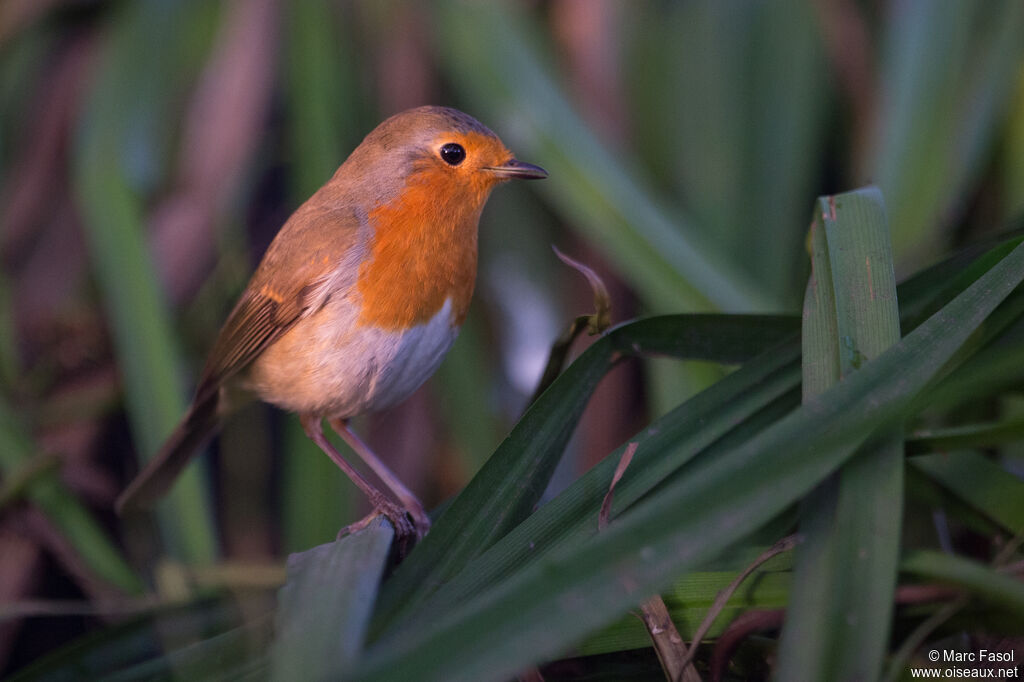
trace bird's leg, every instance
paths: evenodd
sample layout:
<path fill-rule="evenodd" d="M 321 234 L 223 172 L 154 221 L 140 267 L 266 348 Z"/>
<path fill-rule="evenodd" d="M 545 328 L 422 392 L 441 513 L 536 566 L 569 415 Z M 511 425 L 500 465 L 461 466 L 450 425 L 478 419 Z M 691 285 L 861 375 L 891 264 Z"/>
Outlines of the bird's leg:
<path fill-rule="evenodd" d="M 365 463 L 369 466 L 399 500 L 411 516 L 416 527 L 417 532 L 420 537 L 428 531 L 431 525 L 429 517 L 420 501 L 375 454 L 368 445 L 349 428 L 346 420 L 340 419 L 327 419 L 330 425 Z"/>
<path fill-rule="evenodd" d="M 310 415 L 300 415 L 300 422 L 307 436 L 318 445 L 368 498 L 374 510 L 363 519 L 344 528 L 339 532 L 338 537 L 361 530 L 381 513 L 393 523 L 400 547 L 404 547 L 411 538 L 419 537 L 418 529 L 413 526 L 406 514 L 406 510 L 396 504 L 377 489 L 349 464 L 327 439 L 322 432 L 321 418 Z"/>

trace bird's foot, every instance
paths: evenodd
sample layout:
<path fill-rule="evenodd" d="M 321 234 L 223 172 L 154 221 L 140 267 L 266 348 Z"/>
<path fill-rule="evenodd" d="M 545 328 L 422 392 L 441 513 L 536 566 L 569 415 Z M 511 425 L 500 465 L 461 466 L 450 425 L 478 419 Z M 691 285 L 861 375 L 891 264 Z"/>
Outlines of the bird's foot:
<path fill-rule="evenodd" d="M 398 545 L 400 557 L 404 557 L 411 549 L 425 534 L 430 526 L 430 520 L 423 509 L 413 510 L 408 510 L 382 496 L 374 501 L 374 509 L 364 518 L 341 529 L 337 535 L 338 539 L 365 529 L 369 524 L 382 515 L 392 523 L 395 533 L 395 540 Z"/>
<path fill-rule="evenodd" d="M 416 531 L 417 540 L 422 539 L 429 530 L 431 526 L 431 522 L 430 518 L 418 500 L 413 499 L 412 503 L 406 509 L 408 515 L 411 519 Z"/>

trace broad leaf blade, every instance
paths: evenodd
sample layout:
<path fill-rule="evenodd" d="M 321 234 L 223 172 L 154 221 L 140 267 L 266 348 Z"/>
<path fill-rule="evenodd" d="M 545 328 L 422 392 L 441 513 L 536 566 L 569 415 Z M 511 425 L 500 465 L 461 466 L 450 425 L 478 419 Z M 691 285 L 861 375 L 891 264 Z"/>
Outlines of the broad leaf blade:
<path fill-rule="evenodd" d="M 669 584 L 673 578 L 735 542 L 800 497 L 851 456 L 869 434 L 902 421 L 912 408 L 914 399 L 995 307 L 1024 279 L 1024 249 L 1016 249 L 945 308 L 904 339 L 851 376 L 741 446 L 689 471 L 689 476 L 664 487 L 588 542 L 565 545 L 493 588 L 478 594 L 436 619 L 431 628 L 405 632 L 399 637 L 374 644 L 353 679 L 502 679 L 523 666 L 558 653 L 641 600 Z"/>
<path fill-rule="evenodd" d="M 165 45 L 166 24 L 178 21 L 192 3 L 141 3 L 119 7 L 110 42 L 100 60 L 95 85 L 88 96 L 73 155 L 74 188 L 81 211 L 93 268 L 110 321 L 125 393 L 126 405 L 137 450 L 145 457 L 153 456 L 185 411 L 184 389 L 177 373 L 180 361 L 167 309 L 144 238 L 143 198 L 135 186 L 155 182 L 156 168 L 132 168 L 131 162 L 151 158 L 131 146 L 140 144 L 139 126 L 148 121 L 146 107 L 154 107 L 172 92 L 161 75 L 172 60 L 155 47 Z M 170 554 L 194 562 L 211 562 L 218 552 L 198 463 L 189 465 L 166 499 L 157 506 L 158 518 Z M 160 143 L 140 136 L 156 148 Z M 138 63 L 139 54 L 152 63 Z"/>
<path fill-rule="evenodd" d="M 694 457 L 715 457 L 762 430 L 795 406 L 799 374 L 796 343 L 787 343 L 762 355 L 653 423 L 629 440 L 638 444 L 634 460 L 617 485 L 612 511 L 613 519 L 657 487 Z M 400 623 L 382 620 L 377 624 L 394 623 L 388 637 L 399 629 L 426 627 L 441 613 L 499 582 L 503 577 L 534 562 L 565 543 L 588 538 L 597 532 L 598 513 L 625 445 L 616 450 L 465 567 L 430 598 L 419 604 L 409 603 Z"/>
<path fill-rule="evenodd" d="M 801 510 L 804 541 L 798 549 L 794 581 L 802 587 L 794 591 L 780 643 L 778 675 L 780 679 L 868 680 L 878 676 L 887 646 L 901 527 L 903 464 L 902 439 L 899 430 L 867 442 L 848 464 L 806 499 Z M 808 284 L 804 331 L 805 401 L 813 399 L 899 340 L 899 320 L 888 228 L 881 194 L 874 188 L 819 199 L 812 224 L 812 276 Z"/>
<path fill-rule="evenodd" d="M 365 530 L 290 557 L 288 564 L 288 582 L 280 591 L 277 618 L 277 637 L 272 648 L 272 680 L 331 679 L 350 668 L 361 651 L 364 636 L 394 533 L 388 522 L 379 517 Z"/>
<path fill-rule="evenodd" d="M 917 551 L 907 556 L 900 564 L 900 570 L 928 580 L 950 584 L 965 588 L 978 597 L 998 606 L 1015 612 L 1019 617 L 1024 618 L 1024 583 L 1014 577 L 998 571 L 993 568 L 969 559 L 931 551 Z"/>
<path fill-rule="evenodd" d="M 999 523 L 1013 535 L 1024 533 L 1024 481 L 1003 469 L 998 464 L 976 452 L 960 451 L 911 458 L 910 464 L 938 482 L 958 497 Z"/>
<path fill-rule="evenodd" d="M 733 363 L 742 362 L 794 332 L 792 317 L 682 315 L 651 318 L 619 326 L 594 343 L 540 396 L 470 484 L 464 489 L 386 585 L 382 593 L 379 622 L 389 622 L 397 613 L 422 601 L 466 564 L 526 518 L 536 505 L 591 394 L 608 370 L 626 355 L 657 354 Z"/>

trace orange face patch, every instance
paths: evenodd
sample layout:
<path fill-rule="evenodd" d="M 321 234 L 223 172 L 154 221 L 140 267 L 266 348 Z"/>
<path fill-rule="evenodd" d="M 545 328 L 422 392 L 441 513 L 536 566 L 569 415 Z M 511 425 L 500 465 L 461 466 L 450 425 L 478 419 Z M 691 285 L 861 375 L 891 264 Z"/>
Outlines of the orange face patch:
<path fill-rule="evenodd" d="M 357 286 L 363 300 L 358 323 L 398 331 L 425 323 L 441 309 L 446 299 L 451 298 L 456 324 L 461 324 L 467 312 L 475 283 L 477 256 L 477 228 L 482 208 L 498 178 L 479 167 L 502 162 L 508 153 L 498 140 L 476 133 L 444 137 L 439 144 L 455 140 L 467 148 L 466 167 L 445 167 L 427 158 L 410 173 L 405 187 L 397 199 L 368 213 L 374 232 L 368 259 L 361 265 Z"/>
<path fill-rule="evenodd" d="M 424 323 L 440 310 L 447 298 L 451 297 L 459 323 L 467 311 L 474 286 L 476 268 L 477 226 L 480 210 L 467 216 L 449 207 L 438 213 L 434 183 L 420 183 L 408 188 L 402 199 L 369 213 L 376 230 L 368 259 L 360 267 L 358 287 L 362 296 L 361 323 L 396 331 Z"/>
<path fill-rule="evenodd" d="M 466 148 L 466 161 L 458 166 L 446 166 L 433 155 L 413 161 L 406 184 L 395 201 L 368 212 L 374 231 L 369 257 L 359 268 L 358 290 L 363 298 L 358 320 L 359 325 L 371 325 L 390 331 L 398 331 L 425 324 L 451 297 L 456 324 L 461 325 L 466 315 L 476 279 L 476 237 L 480 214 L 490 192 L 502 179 L 484 167 L 504 164 L 512 155 L 498 138 L 476 132 L 441 134 L 432 145 L 434 151 L 446 142 L 457 142 Z"/>

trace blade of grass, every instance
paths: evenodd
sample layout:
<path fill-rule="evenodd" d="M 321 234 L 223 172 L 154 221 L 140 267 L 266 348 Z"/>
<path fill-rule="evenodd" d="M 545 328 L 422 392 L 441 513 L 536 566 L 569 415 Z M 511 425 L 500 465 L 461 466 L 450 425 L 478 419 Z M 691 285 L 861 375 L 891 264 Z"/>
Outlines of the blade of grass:
<path fill-rule="evenodd" d="M 712 459 L 765 428 L 795 406 L 794 390 L 799 383 L 798 350 L 795 342 L 767 352 L 760 362 L 751 362 L 657 420 L 629 440 L 639 443 L 635 464 L 617 485 L 613 511 L 617 516 L 660 485 L 688 461 L 698 456 Z M 470 563 L 427 600 L 410 600 L 397 615 L 382 608 L 374 625 L 375 634 L 387 627 L 416 628 L 443 611 L 493 586 L 509 573 L 537 561 L 559 546 L 589 537 L 597 531 L 595 520 L 624 448 L 617 449 Z"/>
<path fill-rule="evenodd" d="M 1014 442 L 1024 439 L 1024 417 L 1014 417 L 998 422 L 969 424 L 947 428 L 914 430 L 907 438 L 907 452 L 911 455 L 916 455 L 965 449 L 991 447 Z"/>
<path fill-rule="evenodd" d="M 872 433 L 890 428 L 908 416 L 915 398 L 989 314 L 1024 278 L 1024 248 L 1019 247 L 926 323 L 858 371 L 747 442 L 691 470 L 687 477 L 661 489 L 587 542 L 565 544 L 495 587 L 472 596 L 432 619 L 431 627 L 411 629 L 375 643 L 351 678 L 363 680 L 415 677 L 422 680 L 501 679 L 523 666 L 555 654 L 633 605 L 641 595 L 657 592 L 675 576 L 732 544 L 800 497 L 851 456 Z"/>
<path fill-rule="evenodd" d="M 188 604 L 162 608 L 147 616 L 131 620 L 84 636 L 35 661 L 11 677 L 11 681 L 90 679 L 150 680 L 172 678 L 175 672 L 189 674 L 185 679 L 200 679 L 200 672 L 207 672 L 206 679 L 215 679 L 214 674 L 235 665 L 238 659 L 250 660 L 271 642 L 273 619 L 270 615 L 255 619 L 249 624 L 238 628 L 240 617 L 237 603 L 220 599 L 208 599 Z M 173 633 L 181 639 L 182 633 L 203 633 L 209 638 L 194 644 L 195 639 L 185 638 L 184 645 L 180 639 L 169 648 L 166 633 Z M 188 667 L 193 660 L 198 663 L 196 668 Z"/>
<path fill-rule="evenodd" d="M 798 550 L 794 580 L 802 587 L 793 594 L 780 641 L 777 676 L 781 679 L 869 680 L 878 677 L 887 646 L 901 529 L 903 453 L 900 430 L 869 440 L 844 468 L 811 494 L 802 505 L 800 531 L 805 540 Z M 899 318 L 888 229 L 882 197 L 875 187 L 818 200 L 811 228 L 812 275 L 808 285 L 803 339 L 804 399 L 809 402 L 899 340 Z"/>
<path fill-rule="evenodd" d="M 606 372 L 624 357 L 645 354 L 661 354 L 733 363 L 745 360 L 793 332 L 793 319 L 768 317 L 680 315 L 645 319 L 614 328 L 587 349 L 526 412 L 523 418 L 468 486 L 461 492 L 383 588 L 379 612 L 386 621 L 394 613 L 426 598 L 465 564 L 526 518 L 540 498 L 588 399 Z"/>
<path fill-rule="evenodd" d="M 637 437 L 644 443 L 639 455 L 641 463 L 618 488 L 624 505 L 640 498 L 689 458 L 697 455 L 716 456 L 748 438 L 790 409 L 784 396 L 799 383 L 798 344 L 794 343 L 770 352 L 763 358 L 746 366 L 693 400 L 679 407 L 675 413 L 689 415 L 685 420 L 667 417 L 654 423 Z M 400 594 L 390 595 L 394 581 L 385 586 L 382 602 L 373 626 L 374 637 L 396 621 L 399 611 L 406 616 L 405 624 L 412 622 L 411 611 L 433 614 L 478 592 L 508 572 L 509 567 L 520 566 L 541 556 L 549 549 L 578 535 L 593 532 L 590 522 L 597 513 L 600 491 L 607 490 L 618 452 L 614 452 L 554 500 L 543 507 L 483 555 L 469 563 L 459 576 L 441 589 L 435 596 L 418 606 L 415 600 L 402 604 Z M 979 258 L 972 252 L 977 261 L 954 258 L 914 277 L 903 285 L 911 290 L 905 302 L 916 316 L 922 308 L 921 301 L 931 302 L 935 295 L 926 287 L 913 288 L 923 279 L 954 280 L 961 289 L 945 288 L 937 295 L 949 298 L 962 291 L 996 262 L 987 252 Z M 723 433 L 716 424 L 738 424 L 743 425 L 702 453 L 701 448 Z M 995 255 L 1004 256 L 1008 253 L 1001 244 L 994 249 Z M 730 410 L 717 416 L 715 410 L 726 404 Z M 699 431 L 700 425 L 710 430 L 706 434 Z M 665 425 L 678 423 L 679 429 Z"/>
<path fill-rule="evenodd" d="M 890 7 L 883 48 L 880 130 L 875 142 L 871 173 L 889 198 L 894 249 L 899 259 L 931 255 L 944 239 L 932 226 L 940 224 L 943 213 L 952 209 L 979 170 L 978 159 L 989 146 L 997 118 L 1004 111 L 1012 90 L 1004 85 L 1018 65 L 1022 47 L 1019 36 L 1024 29 L 1024 10 L 1019 2 L 1009 0 L 981 5 L 969 2 L 895 4 Z"/>
<path fill-rule="evenodd" d="M 655 179 L 663 179 L 675 194 L 686 198 L 687 209 L 696 222 L 719 235 L 724 248 L 733 248 L 743 230 L 743 208 L 737 201 L 737 194 L 749 188 L 745 184 L 747 142 L 753 137 L 747 130 L 747 107 L 736 104 L 753 98 L 751 71 L 752 36 L 756 33 L 758 13 L 742 2 L 729 1 L 710 3 L 675 3 L 658 6 L 655 11 L 636 12 L 625 40 L 627 68 L 624 87 L 628 88 L 635 141 Z M 729 44 L 732 49 L 720 50 L 722 44 Z"/>
<path fill-rule="evenodd" d="M 963 588 L 993 605 L 1012 611 L 1019 617 L 1024 618 L 1024 582 L 994 568 L 965 558 L 932 551 L 918 550 L 906 556 L 900 564 L 900 570 L 926 580 L 940 582 Z"/>
<path fill-rule="evenodd" d="M 748 119 L 742 130 L 747 138 L 743 181 L 732 187 L 733 195 L 729 200 L 744 207 L 737 240 L 730 248 L 730 253 L 744 253 L 752 236 L 757 240 L 753 262 L 757 281 L 768 284 L 778 300 L 795 310 L 799 304 L 807 269 L 801 249 L 807 197 L 814 195 L 822 133 L 830 101 L 828 86 L 831 79 L 813 4 L 798 0 L 788 0 L 782 3 L 758 7 L 748 76 L 748 105 L 741 108 Z M 699 99 L 699 92 L 692 92 L 690 99 Z M 743 12 L 751 7 L 739 2 Z M 750 225 L 759 225 L 755 232 Z"/>
<path fill-rule="evenodd" d="M 631 13 L 624 24 L 625 84 L 632 127 L 629 140 L 639 148 L 655 182 L 669 185 L 675 196 L 683 197 L 694 220 L 729 253 L 744 254 L 737 262 L 789 310 L 797 308 L 806 270 L 801 248 L 807 197 L 814 194 L 812 185 L 823 122 L 830 100 L 822 42 L 811 4 L 798 0 L 767 6 L 729 0 L 721 2 L 664 3 Z"/>
<path fill-rule="evenodd" d="M 144 109 L 153 104 L 142 97 L 160 72 L 159 64 L 139 64 L 139 54 L 156 63 L 167 56 L 155 49 L 166 29 L 166 22 L 181 20 L 165 13 L 179 11 L 178 5 L 139 3 L 120 7 L 113 33 L 101 59 L 95 84 L 87 99 L 83 121 L 77 135 L 73 158 L 74 189 L 82 214 L 91 257 L 109 317 L 123 380 L 131 428 L 138 449 L 145 458 L 153 455 L 184 413 L 184 389 L 177 373 L 179 361 L 167 308 L 161 295 L 143 238 L 143 201 L 131 187 L 132 150 L 125 136 L 144 120 L 153 123 Z M 168 498 L 158 508 L 158 518 L 168 551 L 178 558 L 197 563 L 211 563 L 217 553 L 209 509 L 196 463 L 186 470 Z M 150 170 L 135 170 L 145 176 Z"/>
<path fill-rule="evenodd" d="M 999 523 L 1013 535 L 1024 533 L 1024 481 L 1003 469 L 990 459 L 976 452 L 962 451 L 916 457 L 910 459 L 909 464 L 938 482 L 945 488 L 961 499 Z"/>
<path fill-rule="evenodd" d="M 95 519 L 60 482 L 55 472 L 51 471 L 35 478 L 27 484 L 26 494 L 29 500 L 40 508 L 55 524 L 78 552 L 87 567 L 105 582 L 129 594 L 141 594 L 143 587 L 141 581 Z M 12 413 L 6 405 L 0 404 L 0 470 L 6 478 L 30 460 L 37 454 L 28 437 L 16 422 Z"/>
<path fill-rule="evenodd" d="M 907 334 L 918 326 L 1015 248 L 1021 241 L 1021 236 L 1003 235 L 968 247 L 948 258 L 918 273 L 898 285 L 897 291 L 901 314 L 901 327 Z"/>
<path fill-rule="evenodd" d="M 674 582 L 664 595 L 670 616 L 684 638 L 691 641 L 708 615 L 715 600 L 738 577 L 736 572 L 702 572 L 688 574 Z M 791 571 L 758 569 L 738 593 L 733 594 L 705 634 L 705 638 L 717 638 L 736 617 L 751 609 L 781 609 L 787 604 L 791 588 Z M 649 638 L 643 627 L 634 616 L 629 615 L 590 636 L 577 647 L 580 655 L 592 655 L 641 648 L 648 645 Z"/>
<path fill-rule="evenodd" d="M 332 6 L 315 0 L 298 0 L 288 3 L 284 16 L 285 44 L 284 56 L 286 74 L 287 124 L 293 167 L 290 177 L 294 184 L 291 193 L 293 202 L 303 201 L 331 177 L 349 149 L 358 143 L 358 116 L 353 98 L 346 94 L 356 90 L 352 56 L 345 54 L 346 46 L 351 44 L 351 38 L 336 17 Z"/>
<path fill-rule="evenodd" d="M 271 652 L 273 680 L 334 679 L 352 666 L 362 647 L 364 635 L 394 534 L 389 522 L 380 517 L 362 531 L 288 558 L 288 582 L 280 591 L 276 625 L 277 635 Z"/>
<path fill-rule="evenodd" d="M 1007 390 L 1019 384 L 1024 375 L 1024 345 L 1014 344 L 990 348 L 984 353 L 976 355 L 947 376 L 930 391 L 927 397 L 927 406 L 932 410 L 948 410 L 970 402 L 999 390 Z"/>

